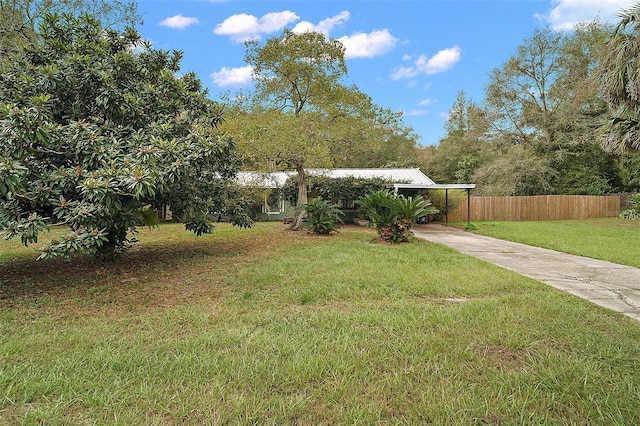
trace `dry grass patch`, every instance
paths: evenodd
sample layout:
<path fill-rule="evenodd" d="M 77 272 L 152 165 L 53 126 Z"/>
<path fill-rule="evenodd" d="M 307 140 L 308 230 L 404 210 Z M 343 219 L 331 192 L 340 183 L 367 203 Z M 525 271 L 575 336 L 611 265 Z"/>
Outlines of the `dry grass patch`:
<path fill-rule="evenodd" d="M 95 311 L 111 311 L 115 314 L 150 308 L 166 308 L 197 300 L 215 300 L 226 295 L 226 286 L 229 276 L 244 265 L 259 257 L 271 255 L 290 238 L 296 237 L 281 227 L 269 227 L 258 224 L 257 229 L 251 230 L 251 238 L 230 237 L 229 232 L 235 235 L 228 225 L 221 225 L 213 234 L 199 237 L 184 231 L 181 225 L 166 224 L 151 230 L 142 230 L 139 236 L 140 242 L 120 258 L 110 263 L 88 258 L 44 260 L 35 262 L 32 248 L 22 250 L 18 259 L 0 261 L 0 268 L 4 273 L 0 280 L 0 306 L 13 307 L 28 305 L 46 304 L 60 315 L 76 313 L 82 315 Z"/>

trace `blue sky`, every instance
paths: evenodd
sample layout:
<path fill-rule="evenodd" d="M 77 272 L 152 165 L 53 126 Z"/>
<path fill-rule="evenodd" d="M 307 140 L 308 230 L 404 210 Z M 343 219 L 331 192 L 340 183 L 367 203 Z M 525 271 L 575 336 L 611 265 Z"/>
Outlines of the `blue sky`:
<path fill-rule="evenodd" d="M 251 70 L 244 61 L 244 41 L 248 39 L 266 39 L 280 34 L 284 27 L 295 31 L 316 30 L 345 44 L 349 84 L 355 84 L 379 105 L 403 113 L 405 123 L 412 127 L 421 137 L 420 144 L 427 145 L 436 144 L 445 134 L 444 125 L 457 93 L 462 90 L 477 103 L 482 103 L 489 73 L 515 54 L 518 46 L 538 28 L 549 27 L 557 31 L 569 31 L 577 22 L 597 18 L 603 21 L 616 22 L 618 13 L 634 4 L 634 0 L 497 0 L 490 1 L 384 0 L 321 1 L 307 0 L 289 1 L 203 0 L 138 0 L 144 23 L 138 30 L 157 49 L 184 51 L 182 71 L 195 71 L 210 92 L 212 99 L 218 99 L 222 92 L 251 88 Z"/>

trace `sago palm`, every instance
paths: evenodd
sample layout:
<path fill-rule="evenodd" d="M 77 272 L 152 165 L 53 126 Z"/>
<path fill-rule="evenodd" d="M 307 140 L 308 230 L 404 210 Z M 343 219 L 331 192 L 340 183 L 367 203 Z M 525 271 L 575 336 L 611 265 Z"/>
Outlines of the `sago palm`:
<path fill-rule="evenodd" d="M 396 231 L 396 239 L 402 241 L 407 241 L 412 234 L 411 228 L 416 220 L 421 217 L 439 212 L 433 207 L 432 207 L 430 202 L 425 200 L 421 197 L 405 197 L 401 195 L 392 200 L 391 203 L 393 209 L 396 213 L 395 229 Z"/>
<path fill-rule="evenodd" d="M 430 202 L 425 200 L 421 197 L 411 197 L 397 196 L 385 190 L 375 192 L 371 193 L 357 201 L 359 208 L 365 215 L 371 219 L 382 239 L 389 242 L 402 241 L 407 241 L 412 234 L 411 229 L 414 222 L 420 217 L 430 214 L 437 213 L 438 210 L 432 207 Z"/>

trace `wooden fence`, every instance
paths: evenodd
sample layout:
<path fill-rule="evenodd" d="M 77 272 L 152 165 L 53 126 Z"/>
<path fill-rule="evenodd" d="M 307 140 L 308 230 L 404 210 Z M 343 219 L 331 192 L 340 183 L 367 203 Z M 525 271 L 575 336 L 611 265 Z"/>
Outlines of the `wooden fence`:
<path fill-rule="evenodd" d="M 525 221 L 579 219 L 607 217 L 617 217 L 622 210 L 626 208 L 629 198 L 629 194 L 614 194 L 605 196 L 559 195 L 531 196 L 496 197 L 488 197 L 470 196 L 470 220 L 475 221 Z M 467 204 L 466 200 L 449 211 L 449 221 L 467 221 Z"/>

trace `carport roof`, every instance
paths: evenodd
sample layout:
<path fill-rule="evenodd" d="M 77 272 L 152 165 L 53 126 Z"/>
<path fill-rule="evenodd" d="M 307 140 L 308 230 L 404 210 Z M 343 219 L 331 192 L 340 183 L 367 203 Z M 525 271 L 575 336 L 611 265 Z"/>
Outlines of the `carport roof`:
<path fill-rule="evenodd" d="M 473 189 L 477 186 L 474 184 L 442 184 L 420 185 L 399 183 L 397 184 L 393 184 L 388 186 L 397 189 L 443 189 L 447 190 L 452 189 L 461 189 L 468 190 Z"/>

